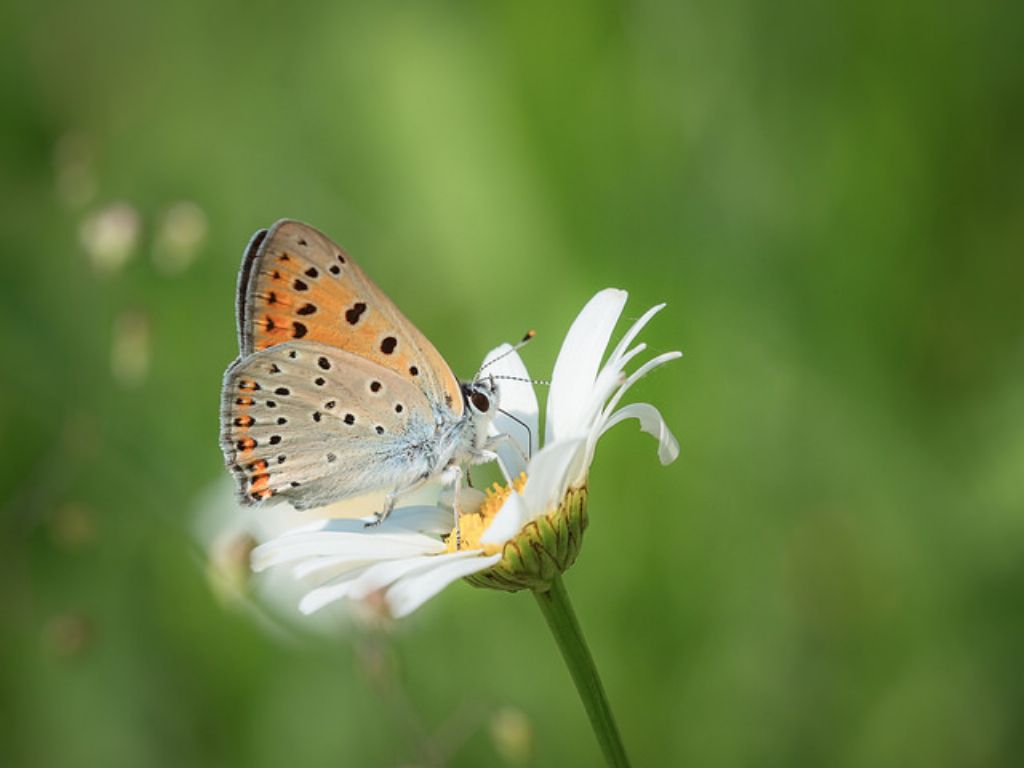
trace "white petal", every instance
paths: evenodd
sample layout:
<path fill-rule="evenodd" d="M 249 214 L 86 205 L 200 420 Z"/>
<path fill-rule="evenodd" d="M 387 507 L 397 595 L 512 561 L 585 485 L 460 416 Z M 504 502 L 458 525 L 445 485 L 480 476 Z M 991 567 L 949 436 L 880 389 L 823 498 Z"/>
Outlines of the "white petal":
<path fill-rule="evenodd" d="M 454 486 L 440 495 L 439 504 L 443 505 L 442 513 L 446 521 L 444 529 L 439 533 L 446 534 L 452 530 L 454 517 L 453 509 L 457 495 L 460 514 L 472 514 L 477 513 L 487 497 L 485 493 L 476 488 L 465 486 L 456 490 Z"/>
<path fill-rule="evenodd" d="M 365 564 L 362 566 L 345 572 L 325 585 L 310 591 L 301 599 L 298 606 L 301 613 L 308 615 L 346 596 L 348 590 L 358 577 L 366 572 L 373 564 Z"/>
<path fill-rule="evenodd" d="M 435 553 L 446 549 L 437 535 L 451 530 L 451 514 L 435 506 L 416 505 L 397 508 L 381 525 L 368 528 L 364 519 L 335 519 L 321 520 L 283 534 L 266 542 L 255 549 L 251 556 L 251 567 L 258 572 L 275 565 L 308 559 L 329 558 L 336 560 L 334 564 Z M 318 569 L 315 565 L 309 565 L 309 573 Z"/>
<path fill-rule="evenodd" d="M 616 346 L 609 358 L 610 361 L 618 359 L 626 348 L 636 337 L 639 333 L 657 313 L 663 309 L 666 305 L 662 303 L 651 308 L 630 327 Z"/>
<path fill-rule="evenodd" d="M 272 566 L 313 557 L 332 556 L 356 560 L 391 559 L 439 552 L 445 549 L 444 543 L 434 537 L 414 533 L 394 534 L 379 533 L 372 529 L 365 529 L 361 532 L 333 532 L 323 531 L 286 535 L 262 544 L 251 553 L 251 564 L 254 571 L 261 571 Z"/>
<path fill-rule="evenodd" d="M 410 560 L 407 567 L 398 567 L 392 562 L 378 564 L 359 577 L 353 585 L 349 594 L 354 599 L 362 599 L 374 592 L 402 579 L 442 567 L 447 563 L 465 559 L 477 558 L 483 555 L 483 550 L 475 549 L 424 558 L 418 558 L 419 565 L 415 567 L 415 561 Z"/>
<path fill-rule="evenodd" d="M 586 466 L 580 466 L 587 440 L 579 438 L 570 440 L 559 441 L 546 446 L 530 463 L 527 482 L 522 495 L 527 508 L 528 520 L 548 512 L 556 507 L 568 486 L 579 477 L 586 477 Z"/>
<path fill-rule="evenodd" d="M 455 558 L 464 554 L 474 553 L 455 553 L 445 558 L 446 562 L 420 574 L 414 574 L 402 579 L 385 593 L 385 599 L 394 618 L 400 618 L 409 614 L 449 584 L 463 577 L 490 567 L 500 560 L 501 554 L 485 557 L 474 556 L 468 559 L 455 560 Z"/>
<path fill-rule="evenodd" d="M 622 354 L 610 359 L 600 371 L 590 396 L 587 411 L 590 416 L 589 420 L 581 426 L 581 434 L 585 433 L 590 434 L 593 430 L 594 424 L 601 416 L 605 404 L 615 391 L 625 383 L 626 379 L 623 369 L 635 356 L 646 350 L 646 344 L 639 344 L 626 354 Z"/>
<path fill-rule="evenodd" d="M 635 383 L 654 369 L 670 361 L 682 357 L 682 353 L 677 351 L 662 354 L 650 360 L 635 371 L 629 376 L 612 398 L 610 402 L 604 409 L 604 414 L 610 414 L 614 409 L 623 396 L 631 387 Z M 597 435 L 592 435 L 593 439 L 596 439 Z"/>
<path fill-rule="evenodd" d="M 440 507 L 436 504 L 396 508 L 378 528 L 386 532 L 402 530 L 411 532 L 444 534 L 450 532 L 452 525 L 452 517 L 450 511 Z M 367 530 L 364 525 L 363 531 Z"/>
<path fill-rule="evenodd" d="M 411 558 L 378 562 L 344 576 L 316 589 L 311 590 L 300 602 L 299 609 L 303 614 L 310 614 L 333 602 L 343 598 L 362 599 L 375 590 L 385 588 L 400 578 L 418 570 L 432 568 L 440 558 L 436 556 L 420 556 Z"/>
<path fill-rule="evenodd" d="M 499 394 L 499 411 L 495 414 L 489 431 L 491 435 L 508 434 L 515 442 L 514 446 L 506 441 L 498 444 L 496 449 L 509 473 L 514 477 L 525 470 L 528 458 L 538 449 L 539 433 L 538 423 L 539 409 L 536 393 L 530 379 L 529 373 L 521 358 L 509 344 L 503 344 L 488 354 L 484 361 L 484 374 L 495 376 Z M 500 360 L 493 363 L 489 362 L 503 355 Z"/>
<path fill-rule="evenodd" d="M 350 570 L 356 569 L 368 563 L 364 557 L 313 557 L 299 561 L 292 569 L 292 574 L 298 579 L 304 579 L 315 574 L 320 574 L 324 571 L 333 570 L 327 577 L 321 578 L 321 581 L 326 581 L 337 577 Z"/>
<path fill-rule="evenodd" d="M 626 292 L 618 289 L 605 289 L 594 296 L 581 311 L 573 323 L 563 343 L 554 367 L 547 405 L 546 434 L 545 443 L 551 443 L 558 439 L 575 435 L 585 431 L 585 424 L 589 421 L 587 408 L 601 361 L 613 330 L 627 298 Z"/>
<path fill-rule="evenodd" d="M 585 466 L 589 467 L 592 462 L 598 440 L 604 432 L 610 415 L 625 394 L 635 382 L 660 365 L 682 356 L 682 352 L 669 352 L 658 356 L 644 364 L 623 381 L 621 385 L 592 424 L 587 439 L 587 447 L 585 451 Z"/>
<path fill-rule="evenodd" d="M 664 465 L 672 463 L 679 455 L 679 443 L 667 426 L 660 412 L 652 405 L 645 403 L 632 403 L 622 408 L 608 419 L 601 431 L 601 435 L 615 425 L 627 419 L 634 418 L 639 420 L 641 430 L 655 437 L 659 443 L 658 449 L 660 462 Z"/>
<path fill-rule="evenodd" d="M 499 391 L 499 402 L 501 409 L 512 413 L 532 427 L 534 445 L 539 437 L 536 428 L 539 412 L 538 400 L 529 372 L 519 354 L 508 344 L 503 344 L 491 352 L 485 359 L 485 366 L 492 359 L 501 356 L 501 359 L 488 366 L 485 375 L 492 375 L 496 378 Z M 522 441 L 526 443 L 525 434 Z"/>
<path fill-rule="evenodd" d="M 484 544 L 502 544 L 518 533 L 530 518 L 529 512 L 521 496 L 515 492 L 511 492 L 490 524 L 481 537 L 480 542 Z"/>

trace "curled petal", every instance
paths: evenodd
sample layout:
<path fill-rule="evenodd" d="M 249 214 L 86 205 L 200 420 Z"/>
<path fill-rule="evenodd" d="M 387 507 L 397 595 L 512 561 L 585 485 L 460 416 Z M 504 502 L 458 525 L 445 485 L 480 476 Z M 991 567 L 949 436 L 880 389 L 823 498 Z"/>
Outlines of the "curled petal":
<path fill-rule="evenodd" d="M 660 354 L 650 360 L 635 371 L 628 377 L 605 408 L 603 414 L 610 414 L 615 408 L 626 392 L 640 379 L 656 368 L 672 360 L 682 357 L 682 352 L 676 351 Z"/>
<path fill-rule="evenodd" d="M 664 466 L 671 463 L 679 456 L 679 443 L 667 426 L 665 421 L 658 409 L 648 403 L 632 403 L 622 408 L 609 418 L 602 429 L 601 434 L 622 421 L 635 417 L 640 423 L 640 427 L 642 431 L 655 437 L 658 441 L 659 460 Z"/>

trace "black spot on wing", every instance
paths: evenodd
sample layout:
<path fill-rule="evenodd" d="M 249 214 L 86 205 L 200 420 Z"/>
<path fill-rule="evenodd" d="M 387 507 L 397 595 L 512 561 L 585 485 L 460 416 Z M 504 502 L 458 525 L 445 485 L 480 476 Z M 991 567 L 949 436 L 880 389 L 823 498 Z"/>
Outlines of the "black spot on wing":
<path fill-rule="evenodd" d="M 367 308 L 366 304 L 362 302 L 356 302 L 352 307 L 345 312 L 345 317 L 347 322 L 352 325 L 356 325 Z"/>

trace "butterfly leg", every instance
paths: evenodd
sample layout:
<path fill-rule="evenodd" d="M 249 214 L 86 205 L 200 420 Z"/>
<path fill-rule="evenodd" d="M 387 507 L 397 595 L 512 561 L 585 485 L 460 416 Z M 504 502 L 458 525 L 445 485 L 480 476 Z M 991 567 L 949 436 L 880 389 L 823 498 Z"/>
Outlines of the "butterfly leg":
<path fill-rule="evenodd" d="M 456 541 L 456 552 L 461 547 L 461 538 L 459 492 L 465 472 L 461 466 L 457 464 L 453 464 L 446 468 L 442 474 L 442 479 L 445 485 L 451 485 L 452 489 L 453 523 L 453 530 Z"/>
<path fill-rule="evenodd" d="M 528 460 L 520 445 L 509 434 L 503 433 L 492 437 L 488 440 L 480 454 L 481 461 L 495 461 L 498 465 L 507 484 L 512 485 L 512 478 L 509 470 L 504 461 L 494 449 L 500 444 L 505 443 L 509 443 L 515 448 L 522 458 L 522 467 L 527 466 Z"/>
<path fill-rule="evenodd" d="M 396 504 L 398 498 L 417 489 L 421 485 L 431 476 L 425 473 L 416 481 L 403 488 L 393 490 L 387 493 L 382 510 L 378 512 L 374 513 L 374 519 L 365 523 L 365 527 L 376 527 L 385 521 L 393 510 Z"/>
<path fill-rule="evenodd" d="M 400 494 L 398 491 L 392 491 L 386 495 L 383 508 L 381 510 L 374 513 L 374 519 L 365 523 L 365 528 L 375 527 L 384 522 L 393 510 L 397 499 Z"/>

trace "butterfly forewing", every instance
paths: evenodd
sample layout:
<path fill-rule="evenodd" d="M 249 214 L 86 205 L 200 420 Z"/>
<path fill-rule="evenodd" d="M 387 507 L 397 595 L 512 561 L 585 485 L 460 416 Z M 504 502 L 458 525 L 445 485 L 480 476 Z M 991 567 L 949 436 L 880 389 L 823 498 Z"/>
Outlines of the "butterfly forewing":
<path fill-rule="evenodd" d="M 321 343 L 283 343 L 241 358 L 226 371 L 223 391 L 221 444 L 229 465 L 236 474 L 242 499 L 252 504 L 279 495 L 303 509 L 386 487 L 400 487 L 414 483 L 428 469 L 424 461 L 412 461 L 408 458 L 434 431 L 434 417 L 429 402 L 417 386 L 389 369 L 345 351 Z"/>
<path fill-rule="evenodd" d="M 445 404 L 456 416 L 463 412 L 460 384 L 436 349 L 406 318 L 340 247 L 316 229 L 298 221 L 284 220 L 275 224 L 262 238 L 259 232 L 252 240 L 243 263 L 240 314 L 242 357 L 291 341 L 320 342 L 337 348 L 379 365 L 419 388 L 430 402 Z"/>

